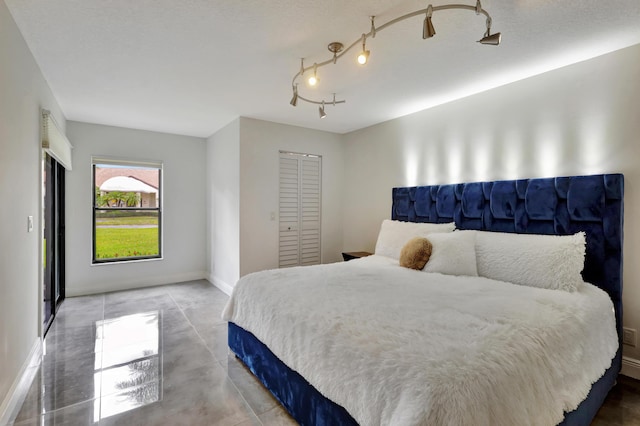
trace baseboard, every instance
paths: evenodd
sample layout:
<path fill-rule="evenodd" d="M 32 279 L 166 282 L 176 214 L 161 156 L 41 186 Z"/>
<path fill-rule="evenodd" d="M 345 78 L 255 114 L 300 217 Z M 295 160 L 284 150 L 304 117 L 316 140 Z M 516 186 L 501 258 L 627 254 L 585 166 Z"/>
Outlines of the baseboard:
<path fill-rule="evenodd" d="M 230 285 L 224 281 L 220 279 L 215 277 L 211 274 L 209 274 L 207 278 L 207 280 L 213 284 L 216 287 L 222 291 L 226 294 L 230 296 L 232 292 L 233 288 L 234 287 Z"/>
<path fill-rule="evenodd" d="M 622 356 L 622 363 L 621 374 L 630 377 L 640 380 L 640 360 L 633 358 Z"/>
<path fill-rule="evenodd" d="M 4 400 L 0 406 L 0 425 L 6 425 L 11 424 L 15 420 L 24 401 L 40 365 L 42 356 L 42 341 L 39 336 L 35 341 L 30 352 L 13 384 L 9 390 Z"/>
<path fill-rule="evenodd" d="M 113 282 L 93 283 L 89 286 L 84 286 L 80 287 L 67 285 L 66 290 L 66 296 L 71 297 L 117 291 L 128 290 L 155 286 L 204 279 L 208 278 L 206 272 L 202 271 L 197 271 L 180 274 L 168 275 L 149 277 L 142 279 L 136 279 L 127 281 L 117 280 Z"/>

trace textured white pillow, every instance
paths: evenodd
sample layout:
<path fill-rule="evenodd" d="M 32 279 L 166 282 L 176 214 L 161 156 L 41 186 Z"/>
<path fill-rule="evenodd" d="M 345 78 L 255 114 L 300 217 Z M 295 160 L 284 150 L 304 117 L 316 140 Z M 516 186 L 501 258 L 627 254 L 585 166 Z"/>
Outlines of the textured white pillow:
<path fill-rule="evenodd" d="M 411 239 L 415 237 L 425 237 L 431 233 L 440 232 L 452 232 L 455 228 L 455 223 L 436 224 L 432 223 L 421 223 L 394 221 L 386 219 L 382 223 L 379 233 L 375 249 L 375 254 L 397 259 L 399 259 L 402 247 Z"/>
<path fill-rule="evenodd" d="M 476 231 L 457 231 L 449 233 L 432 233 L 426 238 L 432 243 L 432 254 L 422 271 L 429 272 L 435 272 L 450 275 L 455 275 L 478 276 L 476 261 L 475 240 Z"/>
<path fill-rule="evenodd" d="M 478 274 L 487 278 L 540 288 L 574 291 L 583 282 L 581 274 L 584 264 L 586 238 L 584 232 L 566 236 L 501 233 L 478 231 L 476 237 L 476 251 Z"/>

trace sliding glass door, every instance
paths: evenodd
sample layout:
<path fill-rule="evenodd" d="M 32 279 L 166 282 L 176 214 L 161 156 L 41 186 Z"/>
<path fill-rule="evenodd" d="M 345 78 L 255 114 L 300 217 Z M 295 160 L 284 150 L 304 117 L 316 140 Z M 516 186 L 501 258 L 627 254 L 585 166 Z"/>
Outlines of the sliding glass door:
<path fill-rule="evenodd" d="M 57 161 L 47 154 L 44 154 L 43 182 L 44 198 L 44 229 L 43 252 L 44 281 L 43 308 L 44 333 L 48 330 L 54 318 L 58 306 L 64 298 L 64 237 L 65 231 L 64 216 L 64 185 L 65 169 Z"/>

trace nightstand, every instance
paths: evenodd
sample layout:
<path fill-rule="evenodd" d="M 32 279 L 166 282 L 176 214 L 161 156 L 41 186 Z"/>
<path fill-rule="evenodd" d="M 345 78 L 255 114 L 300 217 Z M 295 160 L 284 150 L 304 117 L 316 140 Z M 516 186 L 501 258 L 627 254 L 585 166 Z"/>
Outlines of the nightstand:
<path fill-rule="evenodd" d="M 374 254 L 369 252 L 363 251 L 359 251 L 357 252 L 342 252 L 342 254 L 344 261 L 348 261 L 350 260 L 368 256 Z"/>

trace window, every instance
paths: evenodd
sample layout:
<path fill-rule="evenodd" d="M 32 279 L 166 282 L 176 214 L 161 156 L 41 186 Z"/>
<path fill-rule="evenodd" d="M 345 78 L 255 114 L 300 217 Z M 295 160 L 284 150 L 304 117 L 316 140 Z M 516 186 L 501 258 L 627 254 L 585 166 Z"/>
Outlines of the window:
<path fill-rule="evenodd" d="M 92 161 L 93 187 L 93 264 L 158 258 L 162 258 L 162 162 L 140 162 L 116 160 L 94 157 Z"/>

